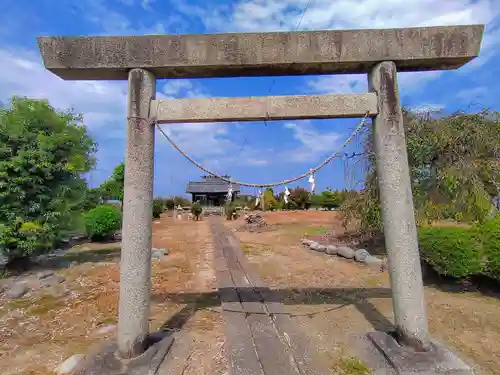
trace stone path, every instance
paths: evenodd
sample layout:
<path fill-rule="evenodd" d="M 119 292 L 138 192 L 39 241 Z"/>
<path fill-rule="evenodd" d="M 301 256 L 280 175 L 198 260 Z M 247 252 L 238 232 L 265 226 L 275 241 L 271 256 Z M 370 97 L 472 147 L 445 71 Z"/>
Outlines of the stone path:
<path fill-rule="evenodd" d="M 251 268 L 237 240 L 229 230 L 225 228 L 219 218 L 209 218 L 214 244 L 214 263 L 218 288 L 221 299 L 223 321 L 227 338 L 230 374 L 235 375 L 266 375 L 275 374 L 324 375 L 328 374 L 328 370 L 313 360 L 313 353 L 305 338 L 292 323 L 282 304 Z"/>

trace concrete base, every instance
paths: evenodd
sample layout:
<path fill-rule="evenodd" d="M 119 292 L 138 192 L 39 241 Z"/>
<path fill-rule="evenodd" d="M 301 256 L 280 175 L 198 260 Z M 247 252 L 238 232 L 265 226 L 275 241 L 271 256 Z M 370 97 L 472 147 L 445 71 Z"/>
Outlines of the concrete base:
<path fill-rule="evenodd" d="M 93 353 L 86 356 L 79 365 L 75 375 L 156 375 L 174 341 L 173 336 L 161 336 L 157 334 L 150 335 L 150 345 L 146 351 L 140 356 L 130 360 L 119 359 L 116 342 L 109 342 L 105 344 Z"/>
<path fill-rule="evenodd" d="M 382 355 L 394 374 L 405 375 L 435 375 L 439 374 L 454 375 L 474 375 L 473 370 L 446 347 L 439 343 L 433 342 L 429 351 L 425 352 L 415 352 L 409 349 L 402 347 L 390 334 L 383 332 L 374 332 L 367 334 L 367 338 Z"/>

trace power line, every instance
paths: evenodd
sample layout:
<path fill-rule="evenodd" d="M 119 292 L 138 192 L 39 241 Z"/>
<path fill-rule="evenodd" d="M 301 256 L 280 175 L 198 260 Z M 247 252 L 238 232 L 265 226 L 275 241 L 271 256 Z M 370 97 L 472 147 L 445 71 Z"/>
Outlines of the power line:
<path fill-rule="evenodd" d="M 237 159 L 241 154 L 244 148 L 247 143 L 247 139 L 245 136 L 242 146 L 236 156 Z"/>
<path fill-rule="evenodd" d="M 313 0 L 309 0 L 302 12 L 301 17 L 295 29 L 296 32 L 299 28 L 309 8 L 312 3 Z M 276 79 L 274 78 L 271 84 L 267 95 L 269 96 L 275 83 Z M 293 65 L 294 63 L 293 61 L 289 66 Z"/>

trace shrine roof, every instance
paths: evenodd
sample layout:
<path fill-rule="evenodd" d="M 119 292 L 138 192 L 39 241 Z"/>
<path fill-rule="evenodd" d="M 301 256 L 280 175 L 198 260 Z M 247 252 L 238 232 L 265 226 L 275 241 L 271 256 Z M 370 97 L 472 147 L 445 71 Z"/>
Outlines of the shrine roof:
<path fill-rule="evenodd" d="M 202 181 L 191 181 L 187 184 L 186 191 L 188 193 L 227 193 L 229 188 L 229 183 L 219 178 L 210 176 L 202 176 Z M 232 183 L 233 192 L 240 192 L 240 185 Z M 225 176 L 223 177 L 229 178 L 229 176 Z"/>

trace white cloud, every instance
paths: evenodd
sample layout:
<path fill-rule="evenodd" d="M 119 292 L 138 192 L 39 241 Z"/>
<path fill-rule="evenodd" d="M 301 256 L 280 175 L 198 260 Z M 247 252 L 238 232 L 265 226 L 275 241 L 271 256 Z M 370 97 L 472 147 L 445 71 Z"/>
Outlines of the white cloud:
<path fill-rule="evenodd" d="M 199 17 L 207 29 L 214 31 L 249 31 L 253 32 L 266 31 L 295 30 L 300 21 L 300 29 L 310 30 L 325 29 L 353 29 L 431 26 L 483 23 L 487 25 L 482 45 L 481 55 L 459 71 L 464 73 L 483 65 L 495 54 L 500 44 L 500 30 L 499 23 L 500 7 L 495 6 L 495 0 L 392 0 L 388 1 L 372 0 L 317 0 L 310 2 L 306 0 L 239 0 L 230 7 L 226 5 L 201 7 L 189 5 L 184 2 L 177 1 L 178 10 L 192 17 Z M 344 76 L 327 76 L 311 79 L 308 86 L 313 92 L 366 92 L 366 76 L 348 75 Z M 399 74 L 401 86 L 415 93 L 427 83 L 438 77 L 440 72 L 418 72 Z M 307 12 L 303 12 L 309 2 Z"/>
<path fill-rule="evenodd" d="M 353 74 L 349 75 L 331 75 L 318 77 L 308 80 L 309 91 L 317 93 L 364 93 L 368 91 L 368 76 L 365 74 Z M 411 93 L 416 94 L 422 91 L 426 83 L 427 83 L 438 77 L 442 73 L 439 71 L 429 71 L 425 72 L 406 72 L 398 73 L 398 86 L 400 90 L 406 93 Z"/>
<path fill-rule="evenodd" d="M 444 104 L 434 103 L 424 103 L 426 104 L 422 104 L 411 107 L 410 109 L 417 113 L 438 112 L 439 112 L 445 109 L 445 105 Z"/>
<path fill-rule="evenodd" d="M 140 23 L 138 16 L 130 18 L 112 8 L 106 0 L 86 0 L 79 2 L 75 2 L 74 6 L 78 9 L 84 17 L 93 23 L 98 27 L 99 31 L 96 35 L 133 35 L 164 34 L 170 32 L 184 32 L 189 24 L 183 18 L 176 14 L 169 14 L 160 21 Z M 141 0 L 140 3 L 145 10 L 150 10 L 153 0 Z M 133 5 L 135 0 L 119 0 L 126 5 Z"/>
<path fill-rule="evenodd" d="M 269 164 L 269 160 L 263 159 L 253 158 L 249 158 L 245 161 L 250 165 L 255 166 L 262 166 L 267 165 Z"/>
<path fill-rule="evenodd" d="M 312 92 L 323 93 L 342 93 L 346 94 L 351 93 L 360 93 L 367 92 L 368 87 L 367 80 L 367 75 L 363 74 L 356 74 L 354 75 L 332 75 L 314 78 L 309 80 L 308 83 L 309 87 Z"/>
<path fill-rule="evenodd" d="M 32 98 L 47 99 L 55 107 L 59 109 L 74 108 L 77 112 L 84 113 L 84 122 L 95 135 L 105 134 L 106 138 L 124 139 L 125 135 L 126 95 L 127 85 L 125 81 L 119 82 L 97 81 L 65 81 L 45 69 L 36 55 L 28 51 L 17 50 L 0 50 L 0 64 L 3 68 L 0 72 L 0 101 L 6 103 L 13 94 Z M 185 124 L 165 125 L 168 130 L 176 140 L 188 150 L 198 156 L 221 155 L 228 151 L 232 151 L 235 147 L 229 139 L 226 124 L 215 123 Z M 206 94 L 204 88 L 199 85 L 187 80 L 172 80 L 157 88 L 164 91 L 158 93 L 158 98 L 189 97 L 195 97 Z"/>
<path fill-rule="evenodd" d="M 149 9 L 151 5 L 151 4 L 155 2 L 155 0 L 142 0 L 141 2 L 141 6 L 145 9 Z"/>
<path fill-rule="evenodd" d="M 338 144 L 338 140 L 342 138 L 342 134 L 334 132 L 317 132 L 307 120 L 299 124 L 295 123 L 286 123 L 284 126 L 285 129 L 290 129 L 293 133 L 293 138 L 300 142 L 301 146 L 295 149 L 289 150 L 285 152 L 286 156 L 286 161 L 293 162 L 304 162 L 313 161 L 326 152 L 331 152 Z"/>
<path fill-rule="evenodd" d="M 475 100 L 482 99 L 488 94 L 488 88 L 483 86 L 479 86 L 474 88 L 461 90 L 456 94 L 456 98 L 457 98 L 463 101 L 471 101 Z"/>
<path fill-rule="evenodd" d="M 179 147 L 196 161 L 210 168 L 224 168 L 244 165 L 257 167 L 271 164 L 271 159 L 266 158 L 267 155 L 272 158 L 273 150 L 264 150 L 260 148 L 258 144 L 252 144 L 237 142 L 231 133 L 236 128 L 235 123 L 191 123 L 187 124 L 166 124 L 161 126 L 163 130 Z M 159 142 L 159 147 L 169 147 L 170 143 L 164 137 L 161 133 L 158 133 Z"/>
<path fill-rule="evenodd" d="M 241 0 L 233 3 L 231 9 L 224 5 L 217 7 L 213 3 L 206 7 L 194 6 L 178 1 L 177 6 L 181 12 L 200 17 L 207 27 L 219 31 L 253 31 L 294 30 L 300 22 L 300 29 L 338 29 L 361 28 L 382 28 L 426 26 L 483 23 L 490 23 L 499 12 L 493 0 L 393 0 L 382 2 L 378 0 L 317 0 L 310 2 L 306 0 Z M 303 12 L 309 2 L 308 12 Z"/>
<path fill-rule="evenodd" d="M 162 87 L 162 92 L 169 98 L 177 98 L 181 97 L 186 98 L 200 98 L 207 97 L 208 94 L 202 86 L 190 80 L 186 79 L 168 79 Z"/>
<path fill-rule="evenodd" d="M 220 123 L 187 123 L 185 124 L 166 124 L 161 126 L 164 132 L 169 136 L 184 150 L 193 156 L 202 157 L 221 155 L 225 154 L 228 150 L 234 148 L 233 143 L 227 138 L 228 134 L 227 127 Z M 163 138 L 161 135 L 158 136 Z"/>
<path fill-rule="evenodd" d="M 0 100 L 6 102 L 14 95 L 43 99 L 48 99 L 52 106 L 61 109 L 73 108 L 78 112 L 83 113 L 86 125 L 92 130 L 96 130 L 105 126 L 107 134 L 123 130 L 119 124 L 124 122 L 125 118 L 126 90 L 126 82 L 80 81 L 65 81 L 45 69 L 41 63 L 39 57 L 28 51 L 17 48 L 15 49 L 0 49 L 0 65 L 2 69 L 0 73 Z"/>
<path fill-rule="evenodd" d="M 89 81 L 65 81 L 45 69 L 36 53 L 18 49 L 0 49 L 0 83 L 0 101 L 6 104 L 13 94 L 33 98 L 48 99 L 51 105 L 59 109 L 73 108 L 78 112 L 84 114 L 84 122 L 97 139 L 102 135 L 108 139 L 124 140 L 125 134 L 126 98 L 127 82 Z M 268 162 L 254 148 L 246 147 L 236 161 L 232 156 L 236 154 L 241 146 L 234 143 L 229 132 L 231 128 L 235 130 L 237 124 L 215 123 L 196 123 L 194 124 L 174 124 L 164 125 L 164 129 L 184 149 L 195 157 L 205 160 L 211 159 L 210 163 L 217 163 L 221 164 L 234 163 L 253 165 L 263 165 Z M 204 87 L 191 80 L 169 80 L 163 84 L 159 80 L 157 98 L 204 97 L 207 93 Z"/>

